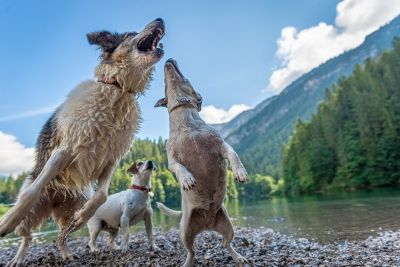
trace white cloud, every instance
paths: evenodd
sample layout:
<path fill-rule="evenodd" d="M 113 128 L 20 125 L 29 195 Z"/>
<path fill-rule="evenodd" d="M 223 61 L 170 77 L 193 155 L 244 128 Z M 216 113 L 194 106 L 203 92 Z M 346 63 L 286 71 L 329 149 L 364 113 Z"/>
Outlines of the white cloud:
<path fill-rule="evenodd" d="M 41 108 L 34 110 L 26 111 L 19 113 L 15 114 L 7 115 L 0 117 L 0 122 L 9 121 L 19 119 L 32 117 L 44 114 L 47 114 L 52 112 L 56 109 L 58 105 L 52 105 L 54 106 L 50 106 Z"/>
<path fill-rule="evenodd" d="M 274 93 L 278 93 L 300 76 L 328 60 L 342 53 L 347 50 L 354 48 L 362 43 L 366 36 L 385 24 L 400 14 L 400 0 L 344 0 L 337 4 L 336 12 L 337 10 L 335 25 L 329 25 L 323 22 L 315 26 L 300 31 L 293 27 L 286 27 L 282 29 L 280 38 L 277 40 L 278 48 L 276 55 L 281 60 L 282 66 L 275 70 L 269 78 L 269 85 L 265 91 L 271 91 Z"/>
<path fill-rule="evenodd" d="M 6 134 L 0 131 L 0 175 L 8 175 L 10 174 L 15 175 L 20 173 L 24 171 L 30 171 L 34 164 L 34 148 L 28 148 L 18 142 L 15 136 L 8 134 Z"/>
<path fill-rule="evenodd" d="M 237 105 L 233 105 L 227 110 L 226 110 L 222 108 L 218 108 L 212 105 L 207 106 L 203 107 L 201 113 L 200 111 L 200 116 L 208 123 L 212 124 L 216 124 L 228 122 L 240 113 L 251 108 L 250 106 L 243 104 L 235 104 Z"/>

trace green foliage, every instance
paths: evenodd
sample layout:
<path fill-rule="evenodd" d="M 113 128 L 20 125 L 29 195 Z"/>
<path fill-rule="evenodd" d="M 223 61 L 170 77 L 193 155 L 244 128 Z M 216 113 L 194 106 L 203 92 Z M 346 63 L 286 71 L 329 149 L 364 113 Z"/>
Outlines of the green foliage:
<path fill-rule="evenodd" d="M 282 175 L 285 181 L 284 190 L 289 193 L 302 193 L 326 191 L 334 188 L 345 189 L 358 189 L 382 186 L 394 186 L 400 184 L 400 58 L 400 40 L 395 39 L 393 51 L 386 52 L 376 60 L 367 60 L 363 66 L 358 65 L 350 77 L 340 79 L 330 92 L 327 92 L 325 102 L 321 103 L 317 112 L 308 123 L 304 123 L 298 120 L 291 138 L 283 153 L 282 166 Z"/>
<path fill-rule="evenodd" d="M 0 204 L 0 219 L 11 207 Z"/>
<path fill-rule="evenodd" d="M 132 182 L 132 176 L 126 171 L 130 165 L 139 160 L 153 160 L 157 166 L 157 170 L 153 172 L 152 181 L 152 187 L 154 194 L 153 200 L 163 202 L 171 206 L 179 206 L 181 201 L 180 187 L 179 183 L 171 172 L 167 168 L 167 159 L 165 147 L 165 141 L 161 138 L 156 141 L 146 139 L 142 140 L 136 139 L 129 151 L 120 162 L 113 175 L 110 185 L 109 194 L 113 194 L 128 189 Z M 275 182 L 273 178 L 269 176 L 253 175 L 249 176 L 249 183 L 244 185 L 240 185 L 234 180 L 232 172 L 228 170 L 227 189 L 227 201 L 235 199 L 263 199 L 267 198 L 272 194 L 278 191 L 279 185 Z M 0 203 L 13 203 L 24 180 L 28 173 L 20 174 L 16 179 L 11 177 L 4 179 L 0 179 Z"/>
<path fill-rule="evenodd" d="M 28 173 L 22 173 L 16 177 L 10 176 L 6 178 L 0 178 L 0 203 L 3 203 L 10 204 L 15 202 L 19 191 L 19 189 L 22 185 Z"/>
<path fill-rule="evenodd" d="M 280 193 L 283 185 L 281 181 L 276 181 L 272 176 L 266 176 L 258 174 L 254 174 L 249 176 L 249 181 L 245 184 L 238 184 L 237 188 L 239 196 L 239 199 L 246 200 L 255 200 L 266 199 L 275 194 Z"/>

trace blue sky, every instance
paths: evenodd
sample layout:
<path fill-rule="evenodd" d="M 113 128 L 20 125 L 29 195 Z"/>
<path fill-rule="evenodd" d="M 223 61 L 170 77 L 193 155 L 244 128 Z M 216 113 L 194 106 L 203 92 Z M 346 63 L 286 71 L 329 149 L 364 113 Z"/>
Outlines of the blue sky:
<path fill-rule="evenodd" d="M 33 146 L 41 126 L 49 115 L 25 116 L 37 111 L 51 110 L 64 99 L 68 92 L 81 81 L 93 77 L 93 71 L 98 61 L 99 51 L 94 47 L 87 44 L 85 33 L 97 30 L 126 31 L 139 30 L 148 22 L 158 17 L 164 18 L 166 25 L 166 35 L 163 40 L 165 55 L 158 65 L 149 91 L 140 101 L 144 119 L 139 136 L 154 138 L 168 135 L 167 115 L 164 109 L 154 109 L 152 104 L 163 95 L 163 64 L 170 56 L 177 60 L 186 76 L 204 97 L 204 105 L 212 105 L 226 109 L 235 104 L 245 104 L 253 106 L 269 95 L 261 91 L 267 86 L 269 73 L 278 63 L 275 57 L 276 41 L 283 27 L 291 25 L 301 28 L 308 27 L 320 21 L 332 22 L 334 18 L 336 1 L 329 0 L 283 1 L 107 1 L 25 1 L 5 0 L 0 7 L 0 30 L 2 34 L 0 76 L 2 83 L 0 90 L 1 101 L 0 106 L 0 130 L 16 136 L 21 143 L 27 146 Z"/>
<path fill-rule="evenodd" d="M 0 4 L 1 59 L 0 70 L 0 174 L 17 172 L 28 168 L 33 162 L 33 148 L 41 127 L 55 107 L 63 101 L 70 90 L 82 81 L 93 78 L 94 69 L 98 62 L 99 51 L 87 43 L 86 33 L 99 30 L 107 30 L 120 32 L 140 30 L 149 22 L 158 17 L 165 19 L 166 34 L 162 41 L 166 56 L 158 63 L 149 91 L 139 99 L 142 111 L 143 121 L 138 136 L 142 138 L 148 137 L 152 139 L 168 135 L 168 115 L 165 109 L 156 109 L 152 106 L 164 94 L 163 64 L 171 56 L 178 61 L 182 71 L 204 98 L 202 116 L 209 122 L 224 122 L 245 108 L 253 107 L 266 98 L 281 91 L 287 85 L 301 75 L 330 58 L 362 43 L 364 37 L 400 13 L 400 2 L 396 0 L 301 0 L 257 1 L 108 1 L 94 0 L 44 1 L 2 0 Z"/>

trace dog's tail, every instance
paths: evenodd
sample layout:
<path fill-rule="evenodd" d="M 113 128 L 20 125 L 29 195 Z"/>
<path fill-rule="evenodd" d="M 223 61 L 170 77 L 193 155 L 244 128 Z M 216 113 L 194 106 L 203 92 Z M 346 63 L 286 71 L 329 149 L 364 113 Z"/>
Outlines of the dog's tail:
<path fill-rule="evenodd" d="M 157 202 L 157 206 L 161 211 L 163 213 L 168 216 L 172 217 L 176 217 L 180 218 L 182 215 L 182 211 L 179 211 L 173 210 L 167 207 L 163 204 L 159 202 Z"/>

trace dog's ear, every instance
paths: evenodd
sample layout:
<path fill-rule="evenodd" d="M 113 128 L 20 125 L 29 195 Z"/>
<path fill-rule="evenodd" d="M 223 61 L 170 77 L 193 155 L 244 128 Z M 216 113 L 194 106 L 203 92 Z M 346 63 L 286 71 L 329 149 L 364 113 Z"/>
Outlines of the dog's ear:
<path fill-rule="evenodd" d="M 97 45 L 102 48 L 103 51 L 108 51 L 114 48 L 118 45 L 118 40 L 116 39 L 121 39 L 115 34 L 113 34 L 107 31 L 101 31 L 99 32 L 95 32 L 89 33 L 88 32 L 87 37 L 89 44 L 93 45 L 93 44 Z"/>
<path fill-rule="evenodd" d="M 127 170 L 127 172 L 133 175 L 138 173 L 139 172 L 137 167 L 137 163 L 136 162 L 132 164 Z"/>
<path fill-rule="evenodd" d="M 154 106 L 155 107 L 167 107 L 167 99 L 165 98 L 161 98 L 163 99 L 158 100 Z"/>

